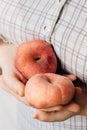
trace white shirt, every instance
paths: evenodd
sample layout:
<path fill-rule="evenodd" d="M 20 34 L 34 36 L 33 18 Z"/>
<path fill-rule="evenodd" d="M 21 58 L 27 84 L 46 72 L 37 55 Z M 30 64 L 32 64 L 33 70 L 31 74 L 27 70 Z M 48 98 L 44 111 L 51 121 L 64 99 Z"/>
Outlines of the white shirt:
<path fill-rule="evenodd" d="M 44 39 L 49 41 L 53 30 L 54 28 L 59 15 L 60 11 L 66 0 L 46 0 L 11 0 L 0 0 L 1 1 L 0 8 L 0 29 L 1 35 L 5 36 L 6 39 L 10 41 L 12 41 L 17 44 L 21 44 L 24 41 L 34 39 Z"/>
<path fill-rule="evenodd" d="M 57 55 L 61 61 L 61 63 L 62 67 L 70 72 L 75 74 L 82 80 L 87 83 L 87 1 L 85 0 L 54 0 L 4 0 L 0 0 L 0 34 L 8 41 L 10 41 L 16 44 L 16 45 L 20 44 L 25 41 L 33 39 L 43 39 L 47 41 L 52 44 Z M 18 130 L 71 130 L 87 130 L 87 117 L 83 116 L 75 116 L 63 122 L 47 123 L 40 122 L 33 119 L 32 116 L 34 109 L 27 107 L 19 102 L 18 109 Z"/>

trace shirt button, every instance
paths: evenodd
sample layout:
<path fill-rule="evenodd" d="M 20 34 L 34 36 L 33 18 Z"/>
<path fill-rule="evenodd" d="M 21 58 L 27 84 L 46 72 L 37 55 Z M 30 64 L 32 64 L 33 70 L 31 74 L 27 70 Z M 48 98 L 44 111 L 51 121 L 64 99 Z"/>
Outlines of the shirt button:
<path fill-rule="evenodd" d="M 52 27 L 48 25 L 44 25 L 43 28 L 44 33 L 49 33 L 51 28 Z"/>

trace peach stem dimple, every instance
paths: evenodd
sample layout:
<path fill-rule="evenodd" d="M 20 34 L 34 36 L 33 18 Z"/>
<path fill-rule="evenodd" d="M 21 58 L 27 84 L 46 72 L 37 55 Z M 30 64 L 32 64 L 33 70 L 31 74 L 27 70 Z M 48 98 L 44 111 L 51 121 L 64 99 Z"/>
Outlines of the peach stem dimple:
<path fill-rule="evenodd" d="M 36 61 L 40 60 L 40 57 L 35 57 L 34 60 Z"/>

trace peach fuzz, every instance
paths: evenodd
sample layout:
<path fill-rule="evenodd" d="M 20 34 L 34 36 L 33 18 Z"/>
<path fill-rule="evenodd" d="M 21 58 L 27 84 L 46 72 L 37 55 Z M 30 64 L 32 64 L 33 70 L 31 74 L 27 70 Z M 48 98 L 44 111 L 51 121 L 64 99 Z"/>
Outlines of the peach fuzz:
<path fill-rule="evenodd" d="M 29 41 L 22 44 L 17 47 L 16 55 L 15 64 L 15 65 L 17 69 L 18 70 L 24 75 L 26 79 L 28 79 L 34 75 L 40 73 L 55 73 L 57 68 L 57 59 L 55 54 L 51 45 L 45 41 L 41 40 L 31 40 L 33 41 Z"/>
<path fill-rule="evenodd" d="M 37 74 L 30 78 L 26 84 L 25 89 L 25 96 L 27 100 L 30 105 L 36 108 L 42 109 L 52 107 L 58 105 L 64 105 L 70 102 L 72 99 L 75 93 L 75 88 L 71 80 L 67 77 L 51 73 L 46 73 L 44 74 L 40 73 L 42 74 Z"/>

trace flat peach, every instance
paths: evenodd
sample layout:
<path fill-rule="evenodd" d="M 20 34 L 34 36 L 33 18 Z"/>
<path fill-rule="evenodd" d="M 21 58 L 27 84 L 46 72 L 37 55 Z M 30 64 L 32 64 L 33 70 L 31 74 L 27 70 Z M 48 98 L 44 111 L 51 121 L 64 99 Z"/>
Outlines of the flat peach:
<path fill-rule="evenodd" d="M 27 83 L 25 87 L 25 96 L 29 103 L 30 104 L 34 107 L 39 108 L 41 109 L 46 108 L 52 107 L 58 105 L 63 105 L 69 103 L 73 97 L 75 92 L 75 88 L 71 80 L 68 78 L 64 76 L 59 75 L 51 73 L 47 73 L 43 74 L 37 74 L 30 78 Z"/>
<path fill-rule="evenodd" d="M 35 40 L 27 42 L 26 42 L 18 46 L 16 56 L 15 65 L 16 67 L 27 79 L 36 74 L 41 73 L 55 73 L 57 69 L 57 59 L 55 54 L 51 45 L 46 42 L 42 40 Z"/>

